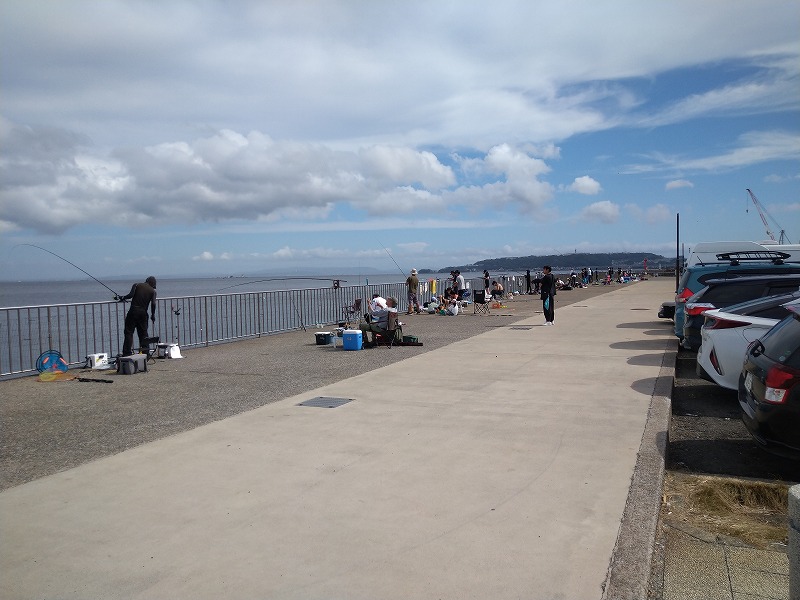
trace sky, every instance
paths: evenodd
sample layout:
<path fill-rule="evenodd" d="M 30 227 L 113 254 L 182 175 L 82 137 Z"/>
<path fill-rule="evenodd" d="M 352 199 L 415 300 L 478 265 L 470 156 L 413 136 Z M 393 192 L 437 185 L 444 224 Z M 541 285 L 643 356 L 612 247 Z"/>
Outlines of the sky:
<path fill-rule="evenodd" d="M 411 0 L 239 1 L 5 0 L 0 4 L 0 281 L 82 278 L 76 268 L 28 243 L 59 255 L 94 276 L 208 276 L 277 273 L 396 272 L 470 264 L 485 258 L 588 252 L 652 252 L 667 256 L 703 240 L 764 240 L 784 230 L 791 243 L 800 239 L 800 8 L 798 1 L 682 0 L 537 1 Z"/>

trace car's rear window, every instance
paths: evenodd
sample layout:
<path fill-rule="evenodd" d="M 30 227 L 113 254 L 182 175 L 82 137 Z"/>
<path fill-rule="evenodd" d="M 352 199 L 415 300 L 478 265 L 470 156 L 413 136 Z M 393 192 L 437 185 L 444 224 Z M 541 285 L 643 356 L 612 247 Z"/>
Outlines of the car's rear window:
<path fill-rule="evenodd" d="M 749 276 L 784 274 L 800 274 L 800 267 L 793 265 L 760 265 L 749 268 L 743 268 L 740 266 L 727 266 L 720 268 L 709 269 L 708 272 L 701 272 L 696 279 L 701 284 L 698 289 L 703 287 L 708 284 L 706 282 L 712 279 L 728 279 Z M 691 269 L 688 269 L 684 275 L 690 274 L 681 280 L 681 288 L 689 283 L 692 278 L 690 273 Z"/>
<path fill-rule="evenodd" d="M 800 368 L 800 319 L 796 314 L 783 320 L 768 332 L 761 340 L 765 348 L 764 354 L 777 362 L 791 366 L 796 368 Z"/>
<path fill-rule="evenodd" d="M 772 307 L 766 308 L 748 313 L 752 316 L 762 318 L 776 319 L 780 320 L 784 318 L 790 314 L 788 310 L 782 306 L 774 306 Z"/>
<path fill-rule="evenodd" d="M 716 306 L 720 307 L 735 304 L 759 297 L 763 294 L 765 287 L 763 284 L 733 285 L 720 285 L 709 288 L 702 296 L 702 302 L 711 302 Z"/>
<path fill-rule="evenodd" d="M 763 282 L 754 282 L 743 284 L 734 284 L 712 285 L 702 295 L 702 302 L 710 302 L 719 307 L 729 306 L 764 296 L 792 293 L 800 288 L 799 282 L 795 278 L 793 282 L 779 283 L 772 283 L 768 285 Z"/>

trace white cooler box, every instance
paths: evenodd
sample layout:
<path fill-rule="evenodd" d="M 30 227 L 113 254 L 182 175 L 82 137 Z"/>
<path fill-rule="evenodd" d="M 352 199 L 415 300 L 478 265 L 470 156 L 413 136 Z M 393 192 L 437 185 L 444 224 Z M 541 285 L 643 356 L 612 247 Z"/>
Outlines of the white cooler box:
<path fill-rule="evenodd" d="M 87 355 L 85 368 L 95 369 L 96 370 L 109 369 L 110 367 L 107 353 L 97 353 L 93 354 Z"/>
<path fill-rule="evenodd" d="M 183 358 L 180 351 L 178 344 L 174 343 L 159 343 L 157 347 L 157 358 L 170 358 L 172 359 Z"/>

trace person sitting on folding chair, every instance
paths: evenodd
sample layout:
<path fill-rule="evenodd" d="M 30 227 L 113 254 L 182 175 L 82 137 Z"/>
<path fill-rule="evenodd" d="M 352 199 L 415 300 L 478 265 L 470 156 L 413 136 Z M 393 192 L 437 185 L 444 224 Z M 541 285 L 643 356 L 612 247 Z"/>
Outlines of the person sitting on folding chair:
<path fill-rule="evenodd" d="M 496 281 L 493 281 L 492 284 L 491 296 L 493 300 L 498 300 L 502 298 L 504 293 L 503 285 Z"/>
<path fill-rule="evenodd" d="M 376 344 L 376 333 L 385 338 L 389 336 L 389 320 L 391 312 L 395 317 L 397 313 L 397 300 L 391 297 L 386 300 L 386 308 L 379 307 L 375 310 L 370 309 L 370 322 L 360 324 L 360 328 L 362 332 L 363 343 L 364 347 L 374 347 Z M 371 334 L 371 342 L 367 341 L 367 334 Z"/>

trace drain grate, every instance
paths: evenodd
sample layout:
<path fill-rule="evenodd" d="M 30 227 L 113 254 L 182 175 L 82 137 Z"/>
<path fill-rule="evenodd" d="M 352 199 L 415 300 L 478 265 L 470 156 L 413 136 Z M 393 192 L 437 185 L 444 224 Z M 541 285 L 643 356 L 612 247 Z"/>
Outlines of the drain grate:
<path fill-rule="evenodd" d="M 328 408 L 336 408 L 351 401 L 351 398 L 321 397 L 316 397 L 298 404 L 297 406 Z"/>
<path fill-rule="evenodd" d="M 530 326 L 512 326 L 508 328 L 512 330 L 520 330 L 527 331 L 532 329 L 532 327 Z"/>

